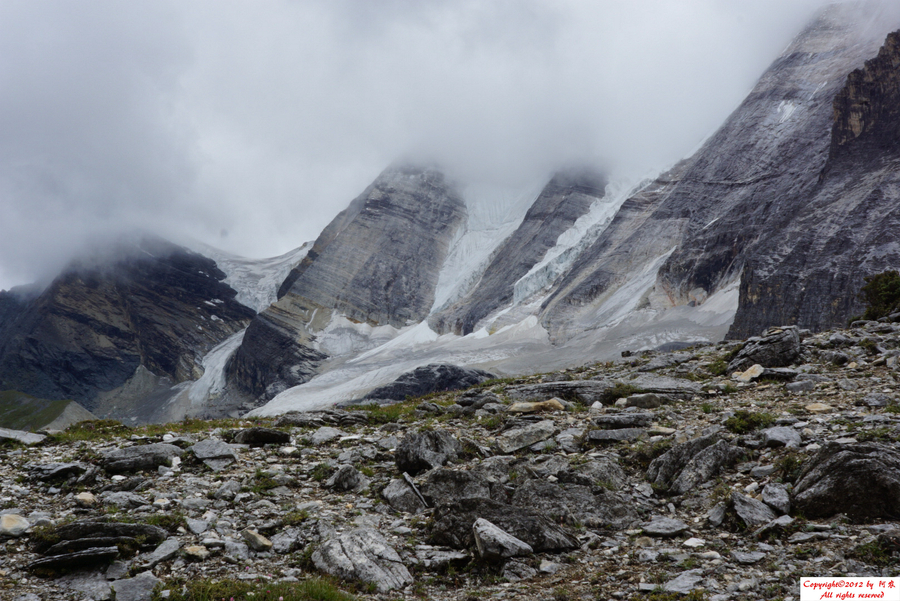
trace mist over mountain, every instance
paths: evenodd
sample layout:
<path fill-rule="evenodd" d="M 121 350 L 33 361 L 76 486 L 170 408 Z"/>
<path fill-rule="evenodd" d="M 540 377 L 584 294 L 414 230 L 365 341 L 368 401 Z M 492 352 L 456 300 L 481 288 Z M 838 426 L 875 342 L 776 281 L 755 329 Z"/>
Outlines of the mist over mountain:
<path fill-rule="evenodd" d="M 243 256 L 277 256 L 317 237 L 322 228 L 386 167 L 397 159 L 437 162 L 455 180 L 516 187 L 574 163 L 588 163 L 630 180 L 650 176 L 685 156 L 722 122 L 821 2 L 813 1 L 743 3 L 700 0 L 685 2 L 382 2 L 346 1 L 273 2 L 254 7 L 208 2 L 160 2 L 138 6 L 108 1 L 84 3 L 10 1 L 0 6 L 0 110 L 5 126 L 0 134 L 0 289 L 52 276 L 91 238 L 137 226 L 174 239 L 194 238 Z"/>

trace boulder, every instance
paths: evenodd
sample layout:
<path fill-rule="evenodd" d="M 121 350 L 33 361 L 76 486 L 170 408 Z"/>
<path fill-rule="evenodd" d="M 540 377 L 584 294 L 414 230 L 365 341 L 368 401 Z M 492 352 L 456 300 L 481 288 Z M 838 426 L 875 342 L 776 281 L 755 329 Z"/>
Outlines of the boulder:
<path fill-rule="evenodd" d="M 409 397 L 418 397 L 435 392 L 465 389 L 496 377 L 494 374 L 481 370 L 461 367 L 450 364 L 429 364 L 403 374 L 392 383 L 375 389 L 366 394 L 365 399 L 391 400 L 402 401 Z"/>
<path fill-rule="evenodd" d="M 369 485 L 369 480 L 351 465 L 342 465 L 324 484 L 325 487 L 340 491 L 348 492 L 349 491 L 357 492 L 365 488 Z"/>
<path fill-rule="evenodd" d="M 214 471 L 220 471 L 224 469 L 229 465 L 237 460 L 237 455 L 231 446 L 223 441 L 213 438 L 208 438 L 195 444 L 188 449 L 200 460 Z"/>
<path fill-rule="evenodd" d="M 784 426 L 777 426 L 761 431 L 763 442 L 766 447 L 785 447 L 792 448 L 799 447 L 802 441 L 801 437 L 795 428 Z"/>
<path fill-rule="evenodd" d="M 255 530 L 249 529 L 245 529 L 240 532 L 241 537 L 248 546 L 251 549 L 258 552 L 263 552 L 271 550 L 273 546 L 273 542 Z"/>
<path fill-rule="evenodd" d="M 0 538 L 5 537 L 9 537 L 16 538 L 22 536 L 30 526 L 29 520 L 17 514 L 5 514 L 0 517 Z"/>
<path fill-rule="evenodd" d="M 413 514 L 419 513 L 427 507 L 404 479 L 393 479 L 382 491 L 382 496 L 393 509 Z"/>
<path fill-rule="evenodd" d="M 91 548 L 76 552 L 51 556 L 42 558 L 28 564 L 27 569 L 38 574 L 54 574 L 60 571 L 66 571 L 113 561 L 119 554 L 119 549 L 115 546 Z"/>
<path fill-rule="evenodd" d="M 770 482 L 763 488 L 762 495 L 762 501 L 766 504 L 782 514 L 789 514 L 791 506 L 789 493 L 784 485 L 779 483 Z"/>
<path fill-rule="evenodd" d="M 132 446 L 114 450 L 103 454 L 101 462 L 102 467 L 108 472 L 113 473 L 128 472 L 142 470 L 155 470 L 161 465 L 169 466 L 173 457 L 180 457 L 184 451 L 177 446 L 165 443 L 152 443 L 152 444 Z"/>
<path fill-rule="evenodd" d="M 650 536 L 665 537 L 671 537 L 682 533 L 688 530 L 689 526 L 682 521 L 672 518 L 659 517 L 652 520 L 648 523 L 642 526 L 643 533 Z"/>
<path fill-rule="evenodd" d="M 61 463 L 56 462 L 44 464 L 28 464 L 24 466 L 26 470 L 30 472 L 34 478 L 43 481 L 49 481 L 65 479 L 71 476 L 77 476 L 86 472 L 89 466 L 80 462 L 73 462 Z"/>
<path fill-rule="evenodd" d="M 770 328 L 760 337 L 750 338 L 728 365 L 727 373 L 741 372 L 756 364 L 766 367 L 782 367 L 790 365 L 799 357 L 801 348 L 799 330 L 796 326 Z"/>
<path fill-rule="evenodd" d="M 161 581 L 154 576 L 152 572 L 147 571 L 129 579 L 118 580 L 112 583 L 111 587 L 114 592 L 114 597 L 116 601 L 150 601 L 154 589 Z"/>
<path fill-rule="evenodd" d="M 610 429 L 637 428 L 646 427 L 650 425 L 654 417 L 652 413 L 633 413 L 629 412 L 627 413 L 607 414 L 594 417 L 592 421 L 601 428 Z"/>
<path fill-rule="evenodd" d="M 497 446 L 502 453 L 508 454 L 548 439 L 556 432 L 556 427 L 553 421 L 549 420 L 544 420 L 534 423 L 525 423 L 513 427 L 505 431 L 497 437 Z"/>
<path fill-rule="evenodd" d="M 428 474 L 425 482 L 421 488 L 422 494 L 432 506 L 462 499 L 479 497 L 486 498 L 493 498 L 491 484 L 485 476 L 473 470 L 461 471 L 443 468 L 433 470 Z"/>
<path fill-rule="evenodd" d="M 860 443 L 843 445 L 836 443 L 828 443 L 821 448 L 816 455 L 809 460 L 793 489 L 793 506 L 809 518 L 827 517 L 840 513 L 846 514 L 850 519 L 858 521 L 882 518 L 896 519 L 900 514 L 900 452 L 892 447 L 876 443 Z"/>
<path fill-rule="evenodd" d="M 396 450 L 395 459 L 399 471 L 414 475 L 427 470 L 442 466 L 454 459 L 462 452 L 462 447 L 458 440 L 447 431 L 427 430 L 422 432 L 412 433 L 403 438 Z"/>
<path fill-rule="evenodd" d="M 648 478 L 653 484 L 667 488 L 672 494 L 683 494 L 718 474 L 722 469 L 735 463 L 743 455 L 742 451 L 713 434 L 676 445 L 652 462 L 648 469 Z"/>
<path fill-rule="evenodd" d="M 290 434 L 286 432 L 272 428 L 260 427 L 251 427 L 253 428 L 244 429 L 237 432 L 234 437 L 234 442 L 240 444 L 247 444 L 253 446 L 261 446 L 267 444 L 286 444 L 290 442 Z"/>
<path fill-rule="evenodd" d="M 0 428 L 0 440 L 9 440 L 27 445 L 33 445 L 41 443 L 47 438 L 45 435 L 5 428 Z"/>
<path fill-rule="evenodd" d="M 519 487 L 512 496 L 511 503 L 516 506 L 536 511 L 557 523 L 564 522 L 573 525 L 581 524 L 591 527 L 626 528 L 638 520 L 638 515 L 631 500 L 620 494 L 602 487 L 593 487 L 576 484 L 554 483 L 547 480 L 529 480 Z"/>
<path fill-rule="evenodd" d="M 474 545 L 472 527 L 477 519 L 484 518 L 510 534 L 530 545 L 536 552 L 556 552 L 570 550 L 580 546 L 577 537 L 570 531 L 557 525 L 538 511 L 523 507 L 519 507 L 484 498 L 472 498 L 439 505 L 434 510 L 431 532 L 431 543 L 444 545 L 459 549 L 470 548 Z"/>
<path fill-rule="evenodd" d="M 372 585 L 381 593 L 403 587 L 413 582 L 413 578 L 397 553 L 377 531 L 367 528 L 362 528 L 339 534 L 332 538 L 321 543 L 312 554 L 312 561 L 318 570 L 344 580 L 353 580 Z"/>
<path fill-rule="evenodd" d="M 55 527 L 46 536 L 35 542 L 35 550 L 39 553 L 45 553 L 56 542 L 108 537 L 125 537 L 141 541 L 145 547 L 155 548 L 167 538 L 167 531 L 157 526 L 96 520 L 83 520 Z"/>
<path fill-rule="evenodd" d="M 749 528 L 760 526 L 768 523 L 776 519 L 777 517 L 770 507 L 760 501 L 736 492 L 731 495 L 731 501 L 736 514 Z"/>
<path fill-rule="evenodd" d="M 483 559 L 489 561 L 496 561 L 512 557 L 530 555 L 535 553 L 531 546 L 501 529 L 487 520 L 479 517 L 473 525 L 473 536 L 478 554 Z"/>

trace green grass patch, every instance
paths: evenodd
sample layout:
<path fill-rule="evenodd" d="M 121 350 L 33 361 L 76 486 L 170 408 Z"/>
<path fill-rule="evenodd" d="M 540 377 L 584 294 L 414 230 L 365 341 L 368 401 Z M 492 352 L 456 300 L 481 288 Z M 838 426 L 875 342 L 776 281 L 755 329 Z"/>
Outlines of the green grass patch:
<path fill-rule="evenodd" d="M 706 367 L 707 371 L 713 376 L 722 376 L 726 374 L 728 364 L 725 360 L 720 358 L 715 361 Z"/>
<path fill-rule="evenodd" d="M 760 428 L 770 427 L 775 421 L 777 416 L 767 413 L 760 413 L 743 410 L 737 410 L 735 415 L 727 419 L 724 425 L 730 431 L 737 434 L 745 434 Z"/>
<path fill-rule="evenodd" d="M 359 410 L 366 413 L 370 424 L 377 425 L 389 423 L 410 421 L 413 417 L 415 408 L 419 403 L 416 401 L 406 401 L 388 405 L 367 404 L 354 407 L 355 410 Z"/>
<path fill-rule="evenodd" d="M 142 520 L 146 524 L 160 527 L 172 534 L 176 533 L 179 528 L 188 529 L 185 515 L 179 511 L 153 514 Z"/>
<path fill-rule="evenodd" d="M 862 544 L 855 547 L 848 553 L 849 557 L 863 562 L 869 565 L 884 567 L 890 565 L 894 565 L 898 563 L 897 558 L 893 557 L 891 550 L 885 547 L 880 540 L 876 539 L 868 543 Z"/>
<path fill-rule="evenodd" d="M 31 431 L 39 429 L 49 424 L 62 413 L 71 400 L 51 400 L 38 398 L 27 394 L 12 390 L 0 391 L 0 427 L 26 431 Z"/>
<path fill-rule="evenodd" d="M 225 600 L 248 601 L 355 601 L 355 597 L 339 588 L 330 580 L 317 578 L 296 582 L 266 583 L 241 581 L 228 579 L 224 580 L 192 580 L 182 583 L 158 587 L 153 596 L 153 601 L 217 601 Z M 163 597 L 162 592 L 167 589 L 171 591 L 169 597 Z"/>

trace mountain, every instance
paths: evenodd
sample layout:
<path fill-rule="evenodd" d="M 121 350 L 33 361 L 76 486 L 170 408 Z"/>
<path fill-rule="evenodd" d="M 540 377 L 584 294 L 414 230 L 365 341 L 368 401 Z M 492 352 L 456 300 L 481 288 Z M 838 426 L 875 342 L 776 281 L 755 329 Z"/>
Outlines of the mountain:
<path fill-rule="evenodd" d="M 15 391 L 46 400 L 74 400 L 90 411 L 110 412 L 118 400 L 135 403 L 177 383 L 197 379 L 203 372 L 201 361 L 206 352 L 247 325 L 255 312 L 235 301 L 235 291 L 221 282 L 225 277 L 212 260 L 150 235 L 120 241 L 77 259 L 41 292 L 0 292 L 0 391 Z"/>
<path fill-rule="evenodd" d="M 681 348 L 758 334 L 769 326 L 794 325 L 817 331 L 841 325 L 862 309 L 857 294 L 865 277 L 900 265 L 900 32 L 891 12 L 872 4 L 845 4 L 823 9 L 764 73 L 747 97 L 698 151 L 647 182 L 621 182 L 595 166 L 563 169 L 514 186 L 460 181 L 434 165 L 396 164 L 386 169 L 310 243 L 273 259 L 249 260 L 197 245 L 197 253 L 148 236 L 120 244 L 113 252 L 74 263 L 49 286 L 0 292 L 0 390 L 48 401 L 76 401 L 95 415 L 167 422 L 188 416 L 267 415 L 357 401 L 398 380 L 408 384 L 422 366 L 460 366 L 503 376 L 536 373 L 620 358 L 622 351 Z"/>

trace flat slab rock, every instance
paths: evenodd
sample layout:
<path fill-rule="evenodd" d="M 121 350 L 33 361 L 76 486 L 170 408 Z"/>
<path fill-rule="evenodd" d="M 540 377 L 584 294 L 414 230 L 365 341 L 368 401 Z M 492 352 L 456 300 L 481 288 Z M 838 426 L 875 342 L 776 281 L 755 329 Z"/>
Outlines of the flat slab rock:
<path fill-rule="evenodd" d="M 642 526 L 643 533 L 652 536 L 668 537 L 677 535 L 688 530 L 689 526 L 681 520 L 663 517 L 654 519 Z"/>
<path fill-rule="evenodd" d="M 512 557 L 532 555 L 534 551 L 531 546 L 501 529 L 487 520 L 479 517 L 473 525 L 473 536 L 478 554 L 483 559 L 490 561 L 496 561 Z"/>
<path fill-rule="evenodd" d="M 200 460 L 214 471 L 220 471 L 232 463 L 237 460 L 237 455 L 231 445 L 218 439 L 212 438 L 208 438 L 193 445 L 188 449 Z"/>
<path fill-rule="evenodd" d="M 506 431 L 499 435 L 496 442 L 498 449 L 505 454 L 509 454 L 539 442 L 545 441 L 554 435 L 556 431 L 556 427 L 554 422 L 550 420 L 543 420 L 536 423 L 519 426 Z"/>
<path fill-rule="evenodd" d="M 600 487 L 592 487 L 579 484 L 555 483 L 545 480 L 532 479 L 520 486 L 512 496 L 511 503 L 515 506 L 535 511 L 551 519 L 556 523 L 562 522 L 571 525 L 581 524 L 593 527 L 606 527 L 616 529 L 626 528 L 638 521 L 639 517 L 632 502 L 619 493 Z"/>
<path fill-rule="evenodd" d="M 46 435 L 37 434 L 23 431 L 4 428 L 0 428 L 0 440 L 11 440 L 19 442 L 26 445 L 33 445 L 41 443 L 46 439 Z"/>
<path fill-rule="evenodd" d="M 403 587 L 413 582 L 413 578 L 403 563 L 399 555 L 377 531 L 366 528 L 361 528 L 348 532 L 342 533 L 318 546 L 312 556 L 312 560 L 317 569 L 341 579 L 358 581 L 375 586 L 382 593 Z"/>
<path fill-rule="evenodd" d="M 154 470 L 161 465 L 170 465 L 172 457 L 180 457 L 184 451 L 177 446 L 165 443 L 153 443 L 145 445 L 139 445 L 117 449 L 104 453 L 101 464 L 107 471 L 113 473 L 135 471 L 148 469 Z"/>

